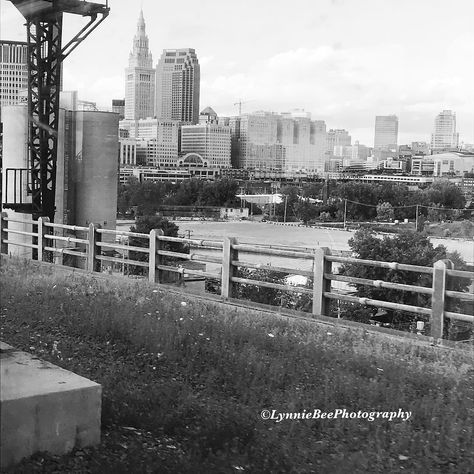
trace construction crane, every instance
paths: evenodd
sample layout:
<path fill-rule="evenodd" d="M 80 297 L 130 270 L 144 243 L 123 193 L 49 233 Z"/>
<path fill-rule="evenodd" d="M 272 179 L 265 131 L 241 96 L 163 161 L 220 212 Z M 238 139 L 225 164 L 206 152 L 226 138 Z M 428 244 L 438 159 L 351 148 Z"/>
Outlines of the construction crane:
<path fill-rule="evenodd" d="M 239 107 L 239 117 L 242 113 L 242 105 L 251 101 L 242 101 L 242 99 L 239 99 L 239 102 L 237 102 L 233 104 L 234 106 L 238 105 Z"/>
<path fill-rule="evenodd" d="M 26 20 L 28 51 L 28 108 L 29 126 L 28 135 L 29 169 L 6 169 L 6 183 L 27 183 L 27 194 L 31 196 L 31 203 L 24 198 L 20 188 L 20 195 L 14 192 L 13 202 L 7 202 L 2 206 L 24 213 L 31 213 L 34 219 L 43 216 L 49 217 L 50 221 L 54 221 L 56 182 L 56 171 L 58 140 L 59 95 L 61 88 L 61 69 L 64 59 L 108 16 L 110 9 L 107 2 L 105 5 L 81 0 L 10 0 Z M 62 43 L 63 13 L 68 13 L 90 18 L 88 22 L 63 48 Z"/>

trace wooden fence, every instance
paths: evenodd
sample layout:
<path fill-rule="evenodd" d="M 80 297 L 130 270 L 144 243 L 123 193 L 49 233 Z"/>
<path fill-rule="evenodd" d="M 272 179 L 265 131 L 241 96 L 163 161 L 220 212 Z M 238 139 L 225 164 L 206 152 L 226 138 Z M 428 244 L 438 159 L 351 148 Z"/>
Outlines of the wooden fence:
<path fill-rule="evenodd" d="M 402 311 L 417 314 L 429 319 L 431 336 L 436 340 L 443 338 L 444 319 L 474 323 L 474 315 L 448 311 L 448 300 L 474 302 L 474 294 L 467 292 L 449 290 L 449 279 L 461 278 L 472 283 L 474 276 L 473 272 L 455 270 L 449 260 L 438 261 L 431 267 L 427 267 L 389 262 L 366 260 L 331 254 L 328 248 L 311 249 L 283 246 L 239 243 L 234 237 L 227 237 L 220 241 L 165 236 L 161 230 L 152 230 L 149 234 L 103 229 L 93 224 L 87 227 L 71 226 L 51 223 L 48 218 L 40 218 L 36 221 L 20 220 L 1 213 L 1 254 L 9 254 L 10 248 L 19 247 L 30 249 L 32 258 L 42 261 L 53 261 L 49 256 L 61 257 L 68 255 L 76 259 L 75 264 L 91 272 L 97 272 L 114 265 L 142 268 L 149 281 L 155 283 L 163 283 L 163 274 L 177 273 L 183 277 L 205 278 L 219 280 L 222 299 L 234 298 L 236 285 L 250 285 L 310 296 L 312 300 L 312 315 L 328 315 L 329 302 L 333 300 L 346 301 L 383 309 Z M 430 275 L 432 282 L 431 287 L 402 284 L 387 281 L 358 278 L 339 274 L 333 270 L 333 264 L 354 264 Z M 431 307 L 416 306 L 356 296 L 339 291 L 332 286 L 333 280 L 348 285 L 362 285 L 430 296 Z M 237 268 L 263 269 L 284 274 L 299 275 L 309 278 L 312 283 L 311 287 L 277 283 L 238 277 Z M 294 268 L 272 265 L 263 265 L 256 261 L 256 256 L 276 257 L 305 263 Z M 215 271 L 191 268 L 181 265 L 179 261 L 191 261 L 213 266 Z M 175 243 L 187 245 L 187 252 L 169 250 L 169 245 Z"/>

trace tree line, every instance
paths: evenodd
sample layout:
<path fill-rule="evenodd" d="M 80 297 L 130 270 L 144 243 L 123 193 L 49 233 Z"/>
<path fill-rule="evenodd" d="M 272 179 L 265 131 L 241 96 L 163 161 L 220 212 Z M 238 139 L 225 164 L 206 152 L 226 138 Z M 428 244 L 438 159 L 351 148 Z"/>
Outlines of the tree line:
<path fill-rule="evenodd" d="M 292 185 L 283 186 L 280 191 L 283 196 L 283 202 L 265 210 L 268 218 L 279 220 L 310 222 L 315 221 L 342 221 L 344 217 L 352 221 L 382 221 L 414 219 L 418 209 L 419 217 L 432 221 L 470 217 L 470 210 L 465 210 L 466 200 L 459 186 L 446 180 L 436 182 L 423 189 L 411 190 L 407 185 L 391 183 L 330 182 L 324 183 L 306 183 L 298 186 Z M 205 181 L 193 179 L 177 183 L 148 181 L 141 183 L 133 177 L 124 185 L 120 185 L 118 192 L 118 215 L 125 215 L 133 210 L 133 214 L 138 216 L 155 214 L 162 205 L 240 207 L 240 199 L 236 198 L 240 184 L 235 180 L 225 178 L 212 181 Z M 260 213 L 258 207 L 253 205 L 254 213 Z"/>
<path fill-rule="evenodd" d="M 414 219 L 418 208 L 419 215 L 430 220 L 464 217 L 463 212 L 466 204 L 466 200 L 460 188 L 449 181 L 437 181 L 424 189 L 412 190 L 406 185 L 390 183 L 377 183 L 371 184 L 355 182 L 343 182 L 315 183 L 301 187 L 291 186 L 284 187 L 281 192 L 284 198 L 282 203 L 276 206 L 274 215 L 277 220 L 283 220 L 286 214 L 286 220 L 297 220 L 306 223 L 313 221 L 342 221 L 345 215 L 346 219 L 354 221 L 367 221 L 378 220 L 387 221 L 395 219 Z M 314 203 L 312 199 L 317 199 L 323 202 Z M 456 208 L 459 212 L 454 212 L 450 210 Z"/>
<path fill-rule="evenodd" d="M 118 191 L 118 214 L 124 216 L 131 212 L 137 216 L 153 215 L 158 211 L 159 207 L 164 205 L 185 206 L 210 206 L 235 207 L 241 205 L 236 197 L 238 190 L 238 181 L 227 179 L 222 179 L 214 181 L 205 181 L 194 179 L 184 181 L 179 183 L 146 181 L 141 183 L 135 178 L 130 178 L 125 185 L 120 185 Z"/>

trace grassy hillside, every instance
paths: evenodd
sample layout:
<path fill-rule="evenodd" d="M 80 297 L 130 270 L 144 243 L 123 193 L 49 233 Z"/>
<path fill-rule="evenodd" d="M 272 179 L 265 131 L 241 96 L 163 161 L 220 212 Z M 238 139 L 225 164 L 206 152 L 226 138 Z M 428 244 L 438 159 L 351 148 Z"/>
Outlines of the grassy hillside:
<path fill-rule="evenodd" d="M 3 260 L 0 272 L 2 339 L 8 343 L 103 384 L 103 441 L 100 447 L 80 450 L 63 457 L 38 455 L 19 466 L 14 472 L 73 472 L 274 473 L 393 472 L 468 473 L 473 465 L 472 447 L 474 424 L 474 372 L 471 353 L 415 345 L 365 333 L 322 326 L 203 301 L 164 290 L 141 281 L 102 279 L 77 274 L 55 275 L 50 267 L 39 268 L 13 260 Z M 409 421 L 378 419 L 341 419 L 263 420 L 260 415 L 263 409 L 289 412 L 345 409 L 349 411 L 411 411 Z"/>

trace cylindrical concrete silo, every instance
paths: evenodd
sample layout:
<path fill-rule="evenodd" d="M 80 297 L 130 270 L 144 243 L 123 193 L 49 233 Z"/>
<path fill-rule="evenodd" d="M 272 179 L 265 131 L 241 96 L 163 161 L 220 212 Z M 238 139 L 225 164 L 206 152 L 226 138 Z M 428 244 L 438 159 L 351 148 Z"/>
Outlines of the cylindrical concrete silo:
<path fill-rule="evenodd" d="M 71 177 L 74 182 L 75 192 L 74 225 L 85 226 L 92 222 L 108 229 L 115 229 L 116 224 L 118 169 L 118 114 L 106 112 L 90 111 L 75 111 L 74 115 L 75 119 L 75 147 Z"/>
<path fill-rule="evenodd" d="M 2 211 L 7 213 L 9 217 L 13 219 L 31 221 L 31 214 L 20 213 L 4 207 L 3 203 L 31 203 L 31 196 L 28 192 L 28 173 L 24 171 L 15 173 L 8 170 L 25 170 L 29 169 L 28 138 L 28 125 L 27 104 L 2 106 L 3 136 L 2 190 Z M 8 254 L 29 258 L 32 256 L 32 249 L 18 245 L 8 244 Z M 32 244 L 32 237 L 13 233 L 8 233 L 8 240 L 21 244 Z M 23 224 L 16 222 L 8 222 L 8 229 L 26 232 L 32 232 L 32 224 Z"/>

